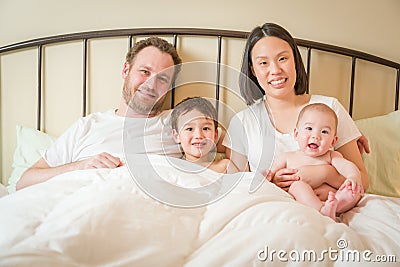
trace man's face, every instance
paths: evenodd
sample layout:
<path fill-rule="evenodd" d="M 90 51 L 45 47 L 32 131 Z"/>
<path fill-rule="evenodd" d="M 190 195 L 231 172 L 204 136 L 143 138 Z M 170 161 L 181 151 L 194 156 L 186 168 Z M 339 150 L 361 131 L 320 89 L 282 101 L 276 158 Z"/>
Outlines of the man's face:
<path fill-rule="evenodd" d="M 131 112 L 142 115 L 155 115 L 160 111 L 173 78 L 174 70 L 174 63 L 172 58 L 169 54 L 162 52 L 157 48 L 152 46 L 150 46 L 141 50 L 136 56 L 131 64 L 125 63 L 123 70 L 124 85 L 123 90 L 123 97 Z"/>

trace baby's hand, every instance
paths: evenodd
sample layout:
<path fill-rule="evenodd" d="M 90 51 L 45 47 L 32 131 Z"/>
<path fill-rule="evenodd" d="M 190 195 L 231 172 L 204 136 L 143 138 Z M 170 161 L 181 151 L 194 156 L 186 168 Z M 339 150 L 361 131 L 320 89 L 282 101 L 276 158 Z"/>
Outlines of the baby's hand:
<path fill-rule="evenodd" d="M 347 187 L 350 191 L 351 190 L 353 195 L 361 194 L 359 195 L 363 196 L 364 194 L 364 190 L 361 181 L 362 180 L 357 177 L 350 177 L 345 180 L 345 182 L 341 185 L 342 186 L 338 189 L 341 190 Z"/>

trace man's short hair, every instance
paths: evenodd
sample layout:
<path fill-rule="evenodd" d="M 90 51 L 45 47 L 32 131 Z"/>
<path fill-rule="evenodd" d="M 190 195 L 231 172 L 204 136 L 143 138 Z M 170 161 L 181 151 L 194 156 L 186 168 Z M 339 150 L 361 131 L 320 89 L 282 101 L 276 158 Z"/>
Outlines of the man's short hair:
<path fill-rule="evenodd" d="M 152 36 L 137 42 L 136 42 L 126 55 L 126 60 L 130 65 L 134 61 L 137 54 L 143 49 L 147 47 L 152 46 L 157 48 L 162 52 L 169 54 L 172 58 L 175 66 L 173 67 L 175 68 L 174 75 L 174 80 L 179 72 L 180 72 L 181 68 L 182 61 L 173 45 L 167 41 L 161 38 Z"/>

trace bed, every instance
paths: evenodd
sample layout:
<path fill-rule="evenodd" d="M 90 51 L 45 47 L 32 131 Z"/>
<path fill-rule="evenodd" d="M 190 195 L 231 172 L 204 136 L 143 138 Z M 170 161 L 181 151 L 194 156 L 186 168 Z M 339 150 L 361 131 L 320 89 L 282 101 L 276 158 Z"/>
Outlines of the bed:
<path fill-rule="evenodd" d="M 119 168 L 76 171 L 57 176 L 46 182 L 15 192 L 15 185 L 22 172 L 37 160 L 42 152 L 75 120 L 92 112 L 105 110 L 116 106 L 122 86 L 120 75 L 125 53 L 136 40 L 153 35 L 160 36 L 175 44 L 187 68 L 180 76 L 175 89 L 169 92 L 165 109 L 170 108 L 187 96 L 199 95 L 215 100 L 221 126 L 226 128 L 232 115 L 246 106 L 239 94 L 237 82 L 241 56 L 247 32 L 210 29 L 161 28 L 157 29 L 146 28 L 96 31 L 52 36 L 0 47 L 1 95 L 1 164 L 2 182 L 7 188 L 0 200 L 0 266 L 293 266 L 362 266 L 371 265 L 398 266 L 400 258 L 400 162 L 399 63 L 351 49 L 305 40 L 297 39 L 306 67 L 310 84 L 309 93 L 335 96 L 346 107 L 360 129 L 370 142 L 371 154 L 362 155 L 370 178 L 370 188 L 357 207 L 341 215 L 336 222 L 293 200 L 289 195 L 272 184 L 265 182 L 256 192 L 250 193 L 249 188 L 254 178 L 252 173 L 218 174 L 210 170 L 185 172 L 197 167 L 187 162 L 158 155 L 130 155 L 134 168 L 128 165 Z M 163 188 L 155 199 L 152 189 Z M 153 181 L 145 185 L 142 181 Z"/>

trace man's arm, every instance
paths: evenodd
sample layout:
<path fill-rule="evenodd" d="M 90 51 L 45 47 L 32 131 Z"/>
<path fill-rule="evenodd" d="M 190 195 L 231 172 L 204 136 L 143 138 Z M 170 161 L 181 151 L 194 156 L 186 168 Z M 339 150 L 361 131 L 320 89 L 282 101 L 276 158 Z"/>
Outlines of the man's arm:
<path fill-rule="evenodd" d="M 34 165 L 24 172 L 19 181 L 17 182 L 16 189 L 19 190 L 25 187 L 46 181 L 57 175 L 68 172 L 76 170 L 90 169 L 97 168 L 115 168 L 123 165 L 120 159 L 104 152 L 100 154 L 85 160 L 69 163 L 55 167 L 50 167 L 44 159 L 45 158 L 40 158 Z"/>
<path fill-rule="evenodd" d="M 40 158 L 35 164 L 24 172 L 19 180 L 16 185 L 16 190 L 19 190 L 25 187 L 46 181 L 51 178 L 57 175 L 70 171 L 75 170 L 74 166 L 76 163 L 67 164 L 52 168 L 47 163 L 43 158 Z"/>

